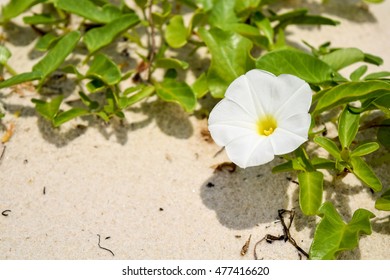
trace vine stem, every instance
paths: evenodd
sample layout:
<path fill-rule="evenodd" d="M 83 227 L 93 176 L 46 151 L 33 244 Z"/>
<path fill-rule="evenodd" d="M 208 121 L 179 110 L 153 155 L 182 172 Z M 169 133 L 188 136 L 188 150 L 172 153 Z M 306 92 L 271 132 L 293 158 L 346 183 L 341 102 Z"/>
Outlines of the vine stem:
<path fill-rule="evenodd" d="M 150 83 L 152 73 L 151 66 L 155 57 L 156 42 L 155 39 L 155 28 L 153 20 L 152 12 L 153 0 L 150 0 L 149 4 L 148 5 L 148 18 L 150 25 L 149 45 L 149 52 L 148 57 L 149 61 L 148 70 L 148 80 Z"/>

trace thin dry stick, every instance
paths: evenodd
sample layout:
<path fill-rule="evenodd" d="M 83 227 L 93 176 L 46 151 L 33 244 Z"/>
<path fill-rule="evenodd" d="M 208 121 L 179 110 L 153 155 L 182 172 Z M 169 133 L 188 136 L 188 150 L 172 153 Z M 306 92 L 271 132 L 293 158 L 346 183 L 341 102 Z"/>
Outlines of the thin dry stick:
<path fill-rule="evenodd" d="M 290 231 L 289 231 L 291 227 L 295 214 L 296 213 L 292 210 L 288 210 L 282 209 L 278 211 L 278 215 L 283 228 L 283 232 L 284 234 L 280 236 L 275 236 L 268 234 L 254 245 L 254 256 L 255 260 L 258 260 L 258 257 L 256 251 L 257 246 L 263 241 L 265 240 L 270 243 L 274 241 L 282 240 L 287 241 L 294 246 L 297 250 L 308 258 L 309 258 L 309 254 L 304 251 L 296 242 L 292 237 Z M 289 217 L 289 225 L 287 226 L 284 220 L 284 216 L 282 216 L 286 213 L 290 214 Z"/>
<path fill-rule="evenodd" d="M 114 256 L 115 256 L 113 252 L 111 250 L 101 246 L 100 243 L 100 238 L 101 240 L 100 234 L 97 234 L 98 238 L 98 244 L 99 248 L 105 250 L 109 252 Z"/>
<path fill-rule="evenodd" d="M 3 158 L 4 154 L 5 154 L 6 146 L 4 146 L 0 156 L 0 163 Z"/>

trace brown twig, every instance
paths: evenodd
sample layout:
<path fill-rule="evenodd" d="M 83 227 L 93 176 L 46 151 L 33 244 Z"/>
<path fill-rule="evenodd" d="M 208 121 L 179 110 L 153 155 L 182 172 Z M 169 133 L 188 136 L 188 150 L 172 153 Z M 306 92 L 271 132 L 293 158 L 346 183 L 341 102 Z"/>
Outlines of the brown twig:
<path fill-rule="evenodd" d="M 100 243 L 100 238 L 101 240 L 100 234 L 97 234 L 98 238 L 98 244 L 99 248 L 105 250 L 109 252 L 114 256 L 115 256 L 113 252 L 114 251 L 112 251 L 109 249 L 101 246 Z"/>
<path fill-rule="evenodd" d="M 278 241 L 282 240 L 287 241 L 291 244 L 302 254 L 308 258 L 309 258 L 309 254 L 307 253 L 299 246 L 291 235 L 290 230 L 295 214 L 296 213 L 292 210 L 288 210 L 282 209 L 278 211 L 278 215 L 283 228 L 283 232 L 284 234 L 279 236 L 275 236 L 268 234 L 254 245 L 254 256 L 255 260 L 258 260 L 258 257 L 256 251 L 257 246 L 263 241 L 265 240 L 266 242 L 271 243 L 274 241 Z M 285 213 L 289 214 L 289 222 L 288 227 L 286 224 L 284 219 L 284 215 Z"/>

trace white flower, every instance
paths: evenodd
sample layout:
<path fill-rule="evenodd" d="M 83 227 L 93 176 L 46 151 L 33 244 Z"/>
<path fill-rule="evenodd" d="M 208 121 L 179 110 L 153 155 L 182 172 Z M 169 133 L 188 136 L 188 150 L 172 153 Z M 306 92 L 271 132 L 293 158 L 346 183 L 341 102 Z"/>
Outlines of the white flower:
<path fill-rule="evenodd" d="M 230 160 L 242 168 L 264 164 L 273 160 L 274 155 L 282 155 L 293 151 L 307 140 L 311 119 L 309 112 L 312 98 L 312 92 L 308 84 L 296 76 L 284 74 L 277 77 L 269 72 L 255 69 L 250 71 L 234 80 L 225 93 L 225 98 L 218 103 L 211 112 L 209 118 L 209 129 L 212 137 L 218 146 L 225 146 L 227 154 Z"/>

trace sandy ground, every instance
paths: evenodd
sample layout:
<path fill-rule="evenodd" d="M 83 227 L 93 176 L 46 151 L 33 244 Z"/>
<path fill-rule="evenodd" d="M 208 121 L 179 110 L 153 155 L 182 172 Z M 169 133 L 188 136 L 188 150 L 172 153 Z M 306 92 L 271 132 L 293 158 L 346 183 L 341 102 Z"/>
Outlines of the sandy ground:
<path fill-rule="evenodd" d="M 224 152 L 215 155 L 220 149 L 202 133 L 207 129 L 206 120 L 185 113 L 176 105 L 150 99 L 130 110 L 125 121 L 106 125 L 92 118 L 77 119 L 56 130 L 35 114 L 30 98 L 38 96 L 34 93 L 22 88 L 17 93 L 9 94 L 9 90 L 0 90 L 1 102 L 8 112 L 3 122 L 5 126 L 15 125 L 14 133 L 6 147 L 0 166 L 0 211 L 11 210 L 7 216 L 0 216 L 0 259 L 253 259 L 254 244 L 266 234 L 283 234 L 277 213 L 278 209 L 296 209 L 296 214 L 291 233 L 299 245 L 308 252 L 310 246 L 315 218 L 304 217 L 299 211 L 297 185 L 287 179 L 291 174 L 271 175 L 271 168 L 282 161 L 277 159 L 267 165 L 230 172 L 226 169 L 215 173 L 212 166 L 228 160 Z M 354 2 L 342 5 L 330 0 L 328 5 L 322 6 L 316 1 L 289 1 L 292 6 L 304 2 L 312 11 L 322 13 L 341 21 L 341 26 L 316 28 L 298 27 L 289 28 L 289 40 L 302 46 L 301 39 L 316 46 L 330 40 L 335 47 L 357 47 L 367 52 L 381 56 L 385 61 L 383 66 L 369 69 L 390 70 L 390 31 L 389 27 L 390 1 L 364 9 Z M 358 207 L 366 208 L 376 213 L 372 235 L 362 238 L 358 248 L 341 256 L 348 259 L 390 259 L 390 225 L 387 213 L 376 211 L 373 206 L 378 194 L 373 195 L 352 176 L 348 176 L 334 186 L 329 182 L 325 183 L 326 197 L 336 205 L 347 220 Z M 6 32 L 13 55 L 10 64 L 19 72 L 28 71 L 36 59 L 32 50 L 35 35 L 31 32 L 16 40 L 24 30 L 15 26 Z M 299 259 L 298 253 L 288 242 L 259 245 L 257 252 L 260 259 Z M 390 181 L 387 165 L 375 168 L 386 188 Z M 240 252 L 250 235 L 251 240 L 247 254 L 241 257 Z"/>

